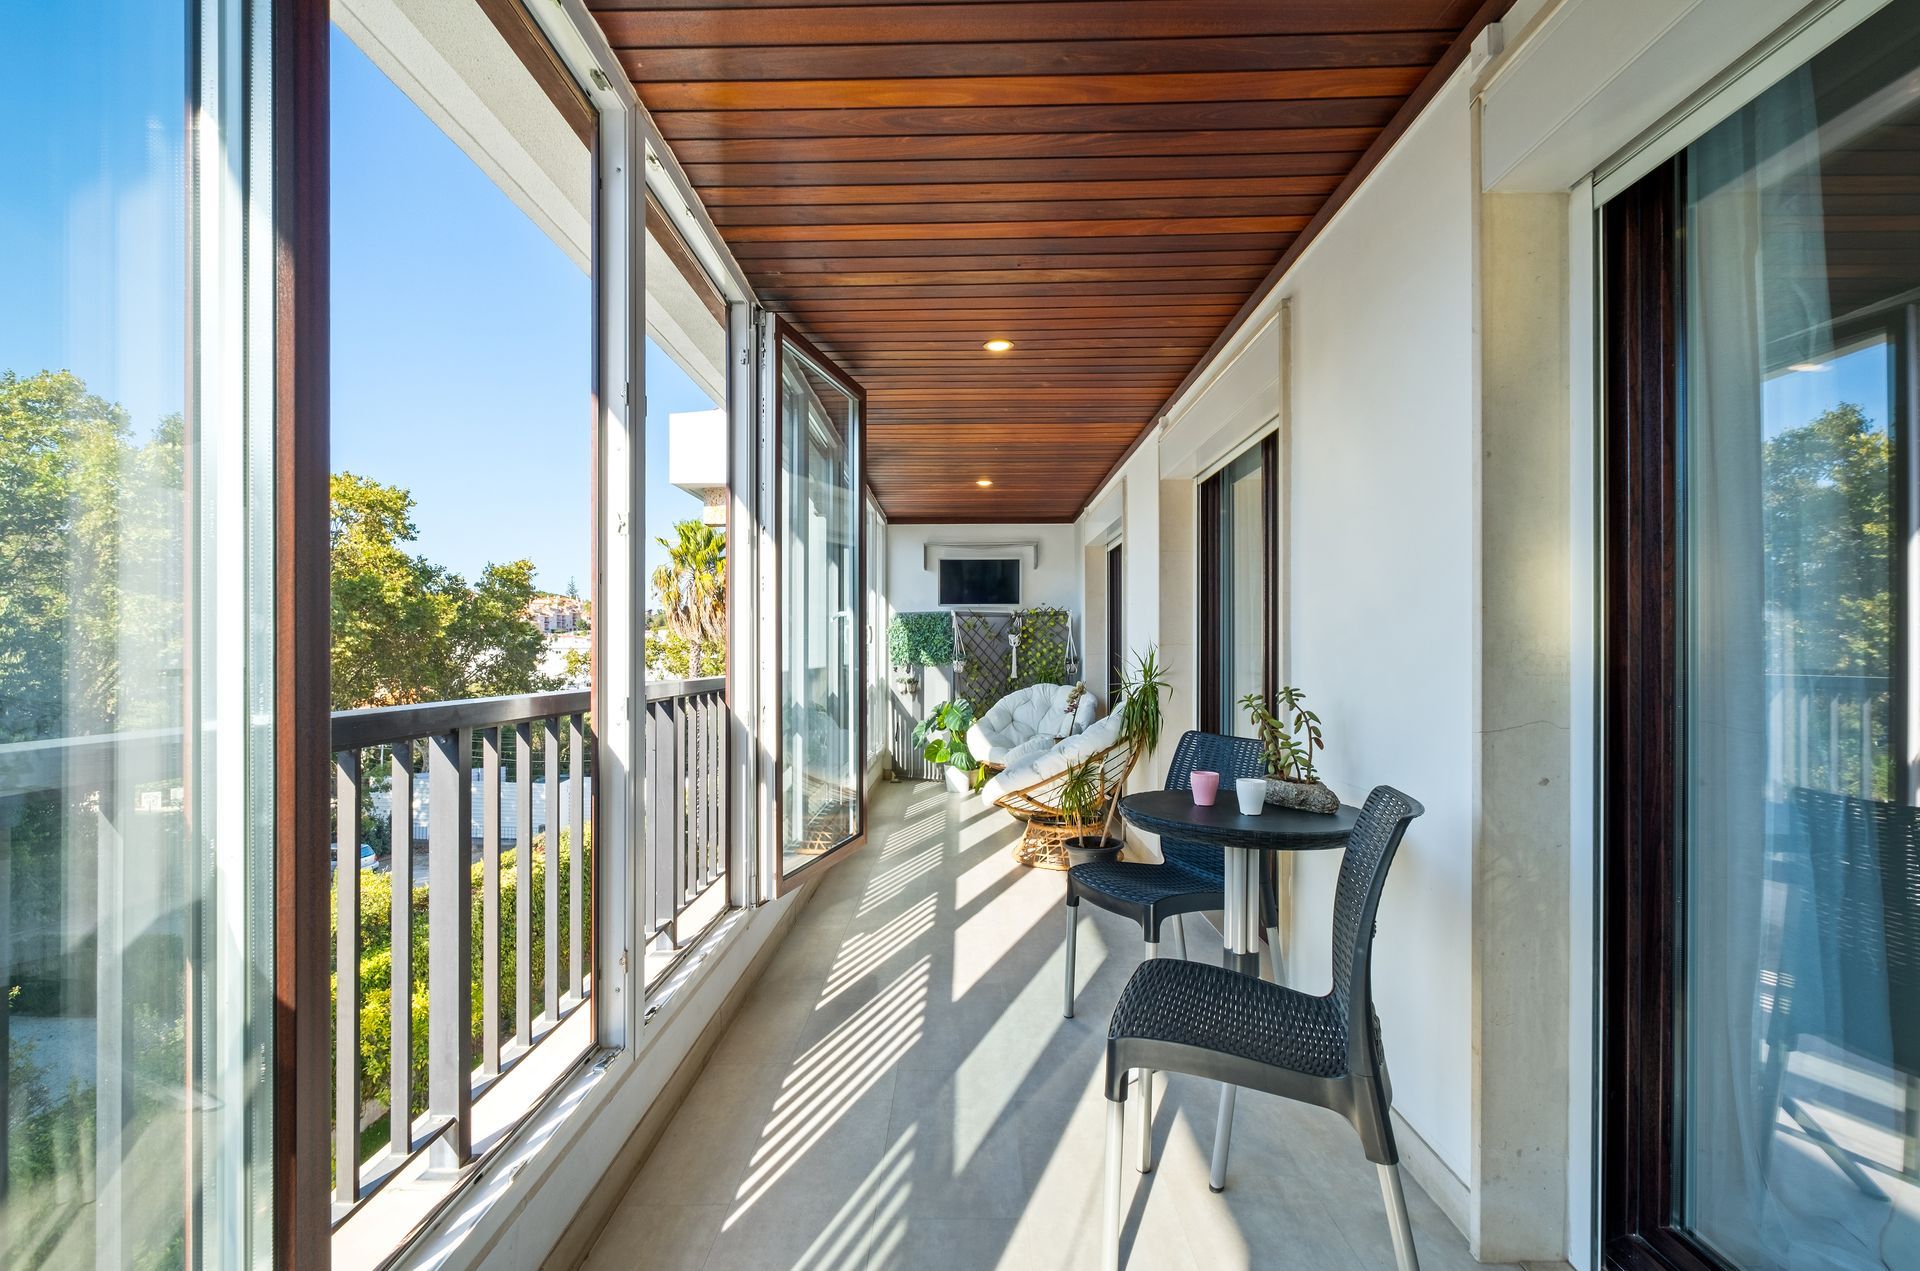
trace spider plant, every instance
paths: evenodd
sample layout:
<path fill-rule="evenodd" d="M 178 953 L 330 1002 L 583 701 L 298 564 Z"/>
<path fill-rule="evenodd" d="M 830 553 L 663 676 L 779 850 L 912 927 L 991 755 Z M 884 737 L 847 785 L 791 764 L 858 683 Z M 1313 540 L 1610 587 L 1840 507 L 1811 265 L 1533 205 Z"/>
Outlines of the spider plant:
<path fill-rule="evenodd" d="M 1103 838 L 1111 834 L 1113 820 L 1117 814 L 1119 797 L 1132 766 L 1157 746 L 1164 724 L 1162 697 L 1171 691 L 1165 669 L 1158 659 L 1157 646 L 1149 645 L 1145 651 L 1137 655 L 1133 665 L 1122 677 L 1122 699 L 1119 708 L 1121 739 L 1130 744 L 1132 754 L 1126 770 L 1112 786 L 1112 801 L 1107 808 L 1101 830 Z"/>
<path fill-rule="evenodd" d="M 1165 670 L 1159 662 L 1156 646 L 1149 646 L 1122 677 L 1121 735 L 1132 742 L 1137 756 L 1149 753 L 1157 746 L 1164 723 L 1161 698 L 1170 689 Z"/>
<path fill-rule="evenodd" d="M 1098 757 L 1091 757 L 1066 770 L 1059 798 L 1059 805 L 1073 826 L 1075 838 L 1085 837 L 1087 822 L 1099 818 L 1105 794 L 1102 768 Z"/>

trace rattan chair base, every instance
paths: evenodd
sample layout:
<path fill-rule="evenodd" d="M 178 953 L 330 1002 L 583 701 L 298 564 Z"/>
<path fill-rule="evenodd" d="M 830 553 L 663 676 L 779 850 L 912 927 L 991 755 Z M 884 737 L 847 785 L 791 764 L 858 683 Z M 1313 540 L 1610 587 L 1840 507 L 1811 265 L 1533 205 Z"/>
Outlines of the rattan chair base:
<path fill-rule="evenodd" d="M 1083 831 L 1076 831 L 1071 825 L 1051 823 L 1035 819 L 1027 821 L 1023 835 L 1013 849 L 1013 855 L 1017 862 L 1025 866 L 1065 872 L 1072 864 L 1066 844 L 1069 839 L 1080 836 Z"/>

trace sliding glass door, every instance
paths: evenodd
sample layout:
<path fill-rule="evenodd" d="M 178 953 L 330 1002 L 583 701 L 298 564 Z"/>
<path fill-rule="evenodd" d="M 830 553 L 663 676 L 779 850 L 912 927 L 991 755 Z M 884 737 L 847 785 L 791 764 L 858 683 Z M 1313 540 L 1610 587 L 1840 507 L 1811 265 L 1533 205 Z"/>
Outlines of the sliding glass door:
<path fill-rule="evenodd" d="M 243 6 L 154 2 L 119 6 L 9 5 L 0 14 L 0 39 L 11 55 L 0 89 L 9 123 L 0 133 L 0 253 L 8 273 L 0 308 L 0 986 L 0 1262 L 27 1267 L 241 1267 L 272 1262 L 274 893 L 273 245 L 265 163 L 251 186 L 243 174 L 267 150 L 272 88 L 244 41 Z"/>
<path fill-rule="evenodd" d="M 864 831 L 865 625 L 864 392 L 833 364 L 774 317 L 766 327 L 775 468 L 773 525 L 777 570 L 775 662 L 778 743 L 776 780 L 777 877 L 781 885 L 859 839 Z"/>
<path fill-rule="evenodd" d="M 1920 146 L 1920 11 L 1906 4 L 1886 9 L 1710 130 L 1608 208 L 1610 572 L 1609 805 L 1609 1257 L 1617 1264 L 1773 1268 L 1877 1269 L 1920 1266 L 1920 787 L 1916 787 L 1913 570 L 1919 565 L 1913 406 L 1920 370 Z"/>
<path fill-rule="evenodd" d="M 1276 581 L 1278 439 L 1271 435 L 1247 449 L 1200 485 L 1201 728 L 1230 734 L 1250 728 L 1239 702 L 1250 693 L 1268 699 L 1277 687 Z"/>

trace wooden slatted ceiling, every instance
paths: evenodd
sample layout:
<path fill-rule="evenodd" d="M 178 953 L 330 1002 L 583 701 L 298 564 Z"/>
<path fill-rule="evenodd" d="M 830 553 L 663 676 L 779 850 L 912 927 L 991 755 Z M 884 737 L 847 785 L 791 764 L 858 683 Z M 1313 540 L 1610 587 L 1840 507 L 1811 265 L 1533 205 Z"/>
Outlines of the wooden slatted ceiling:
<path fill-rule="evenodd" d="M 994 0 L 917 4 L 807 0 L 592 0 L 596 15 L 671 147 L 763 299 L 794 322 L 868 388 L 870 483 L 894 521 L 1069 521 L 1298 237 L 1471 24 L 1485 19 L 1486 0 Z M 995 336 L 1015 342 L 1003 355 L 982 349 Z"/>

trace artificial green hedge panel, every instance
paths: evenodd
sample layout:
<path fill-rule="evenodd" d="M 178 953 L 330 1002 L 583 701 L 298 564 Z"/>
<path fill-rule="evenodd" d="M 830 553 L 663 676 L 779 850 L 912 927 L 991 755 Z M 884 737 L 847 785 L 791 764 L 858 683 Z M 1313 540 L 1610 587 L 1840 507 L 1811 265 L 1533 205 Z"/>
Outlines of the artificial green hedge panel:
<path fill-rule="evenodd" d="M 954 654 L 953 621 L 951 614 L 940 611 L 898 613 L 890 622 L 888 628 L 888 654 L 890 663 L 897 667 L 916 665 L 944 665 L 952 662 Z"/>
<path fill-rule="evenodd" d="M 1069 662 L 1069 617 L 1065 610 L 1051 607 L 1037 607 L 1017 612 L 1014 621 L 1014 632 L 1018 639 L 1018 673 L 1014 678 L 1018 687 L 1044 683 L 1070 683 Z"/>

